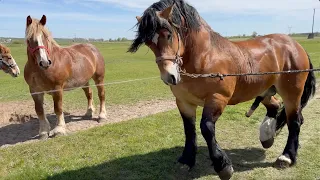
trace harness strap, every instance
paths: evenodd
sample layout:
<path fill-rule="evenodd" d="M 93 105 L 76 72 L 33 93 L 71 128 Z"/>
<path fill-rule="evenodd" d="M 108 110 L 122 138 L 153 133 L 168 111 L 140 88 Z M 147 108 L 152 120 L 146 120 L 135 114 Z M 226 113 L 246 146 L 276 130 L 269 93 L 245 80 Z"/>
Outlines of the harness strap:
<path fill-rule="evenodd" d="M 38 46 L 34 48 L 31 48 L 29 42 L 27 42 L 28 46 L 28 50 L 33 54 L 36 53 L 34 52 L 40 49 L 45 49 L 49 56 L 50 54 L 49 49 L 45 46 Z"/>
<path fill-rule="evenodd" d="M 164 60 L 169 60 L 174 61 L 180 66 L 182 66 L 183 63 L 182 58 L 180 55 L 180 42 L 181 40 L 180 35 L 177 31 L 178 37 L 178 49 L 175 56 L 160 56 L 156 57 L 156 63 L 158 63 Z"/>

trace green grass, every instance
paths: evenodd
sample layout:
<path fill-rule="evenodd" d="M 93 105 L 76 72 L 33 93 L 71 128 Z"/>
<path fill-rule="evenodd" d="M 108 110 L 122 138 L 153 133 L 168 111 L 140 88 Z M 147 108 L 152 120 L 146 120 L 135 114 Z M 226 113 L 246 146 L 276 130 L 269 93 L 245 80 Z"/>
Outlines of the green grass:
<path fill-rule="evenodd" d="M 199 149 L 196 166 L 190 173 L 181 168 L 175 161 L 182 153 L 184 142 L 183 126 L 177 109 L 172 111 L 126 122 L 104 126 L 81 132 L 65 137 L 61 137 L 31 144 L 26 144 L 0 149 L 0 179 L 12 179 L 16 180 L 37 179 L 67 180 L 72 179 L 78 180 L 91 179 L 108 179 L 112 180 L 120 179 L 218 179 L 209 160 L 206 144 L 199 131 L 199 120 L 197 124 L 198 141 Z M 320 138 L 319 134 L 320 126 L 317 122 L 320 107 L 318 99 L 305 110 L 305 123 L 302 127 L 300 141 L 301 147 L 299 151 L 298 164 L 286 170 L 280 171 L 271 167 L 274 161 L 282 151 L 287 137 L 286 129 L 278 136 L 273 147 L 266 151 L 261 148 L 258 137 L 258 126 L 265 111 L 261 106 L 251 119 L 244 118 L 244 113 L 250 105 L 246 103 L 228 107 L 217 123 L 217 138 L 222 148 L 226 150 L 233 163 L 235 171 L 234 179 L 314 179 L 320 176 L 320 166 L 318 162 L 320 158 L 320 150 L 318 145 Z M 201 109 L 199 109 L 197 118 L 201 117 Z"/>

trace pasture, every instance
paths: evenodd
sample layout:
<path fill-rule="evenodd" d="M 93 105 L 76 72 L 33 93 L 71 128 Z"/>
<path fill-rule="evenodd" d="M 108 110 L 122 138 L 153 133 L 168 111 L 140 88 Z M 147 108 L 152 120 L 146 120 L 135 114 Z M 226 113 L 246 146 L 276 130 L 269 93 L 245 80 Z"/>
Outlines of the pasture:
<path fill-rule="evenodd" d="M 190 173 L 181 168 L 175 161 L 181 154 L 184 144 L 184 137 L 182 121 L 177 110 L 173 109 L 170 111 L 128 121 L 102 126 L 79 132 L 63 137 L 6 147 L 0 149 L 0 179 L 7 179 L 208 179 L 217 178 L 210 164 L 206 144 L 199 130 L 199 120 L 197 126 L 199 149 L 196 166 Z M 309 105 L 304 111 L 305 123 L 302 127 L 298 166 L 282 171 L 272 168 L 272 164 L 280 153 L 285 143 L 287 135 L 286 127 L 276 139 L 275 145 L 270 150 L 263 150 L 260 144 L 258 134 L 258 128 L 266 110 L 261 105 L 252 117 L 248 119 L 244 115 L 252 102 L 243 103 L 235 106 L 229 106 L 223 114 L 217 125 L 217 139 L 233 161 L 235 172 L 233 179 L 313 179 L 320 178 L 320 151 L 319 147 L 320 137 L 320 126 L 317 121 L 320 112 L 319 95 Z M 106 83 L 110 83 L 106 87 L 106 102 L 109 108 L 114 106 L 133 107 L 140 102 L 173 102 L 173 97 L 169 89 L 161 82 L 152 52 L 145 47 L 135 54 L 125 53 L 130 43 L 96 43 L 104 57 L 106 64 Z M 24 104 L 28 105 L 29 114 L 35 114 L 27 86 L 22 75 L 15 80 L 1 73 L 0 82 L 0 108 L 10 104 L 9 113 L 19 113 Z M 86 100 L 83 91 L 80 89 L 68 92 L 64 96 L 64 104 L 65 110 L 71 113 L 78 112 L 86 113 Z M 315 68 L 320 68 L 320 40 L 304 40 L 298 40 L 310 55 Z M 25 44 L 10 44 L 12 53 L 23 73 L 23 67 L 27 59 Z M 8 125 L 0 126 L 0 134 L 3 134 L 4 130 Z M 93 86 L 95 102 L 98 102 L 96 90 Z M 136 81 L 117 84 L 110 84 L 130 80 Z M 201 115 L 201 109 L 198 109 L 198 120 Z M 1 123 L 10 119 L 1 119 Z M 148 103 L 144 106 L 153 106 Z M 24 126 L 22 123 L 15 126 Z M 15 132 L 9 132 L 14 136 Z M 320 77 L 318 72 L 316 77 Z M 117 111 L 122 109 L 112 109 Z"/>

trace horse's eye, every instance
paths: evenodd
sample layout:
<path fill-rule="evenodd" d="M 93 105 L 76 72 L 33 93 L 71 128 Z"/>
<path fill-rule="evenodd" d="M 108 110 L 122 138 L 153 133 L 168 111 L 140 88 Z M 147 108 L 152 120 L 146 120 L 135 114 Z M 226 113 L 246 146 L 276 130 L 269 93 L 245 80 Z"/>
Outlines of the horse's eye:
<path fill-rule="evenodd" d="M 168 34 L 167 39 L 170 40 L 171 40 L 172 36 L 171 34 Z"/>

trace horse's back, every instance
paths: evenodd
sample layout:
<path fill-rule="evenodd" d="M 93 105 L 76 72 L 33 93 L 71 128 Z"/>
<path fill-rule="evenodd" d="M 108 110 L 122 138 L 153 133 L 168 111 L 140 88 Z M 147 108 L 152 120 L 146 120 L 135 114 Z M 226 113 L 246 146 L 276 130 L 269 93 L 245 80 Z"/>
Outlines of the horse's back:
<path fill-rule="evenodd" d="M 273 70 L 279 71 L 284 70 L 290 70 L 308 68 L 302 61 L 303 58 L 306 63 L 307 56 L 306 52 L 300 44 L 291 37 L 287 35 L 283 34 L 267 34 L 269 35 L 261 36 L 249 40 L 233 42 L 238 46 L 244 51 L 249 53 L 251 58 L 255 59 L 255 62 L 257 62 L 262 66 L 266 66 L 270 63 L 275 63 L 279 66 Z"/>
<path fill-rule="evenodd" d="M 68 78 L 68 82 L 65 86 L 69 87 L 86 84 L 89 79 L 90 79 L 94 77 L 99 77 L 104 78 L 105 70 L 105 64 L 104 59 L 102 55 L 98 49 L 92 44 L 87 43 L 85 44 L 75 44 L 71 46 L 64 48 L 64 50 L 71 54 L 72 60 L 71 58 L 72 69 L 71 67 L 72 73 L 70 74 L 72 74 L 70 78 Z"/>

